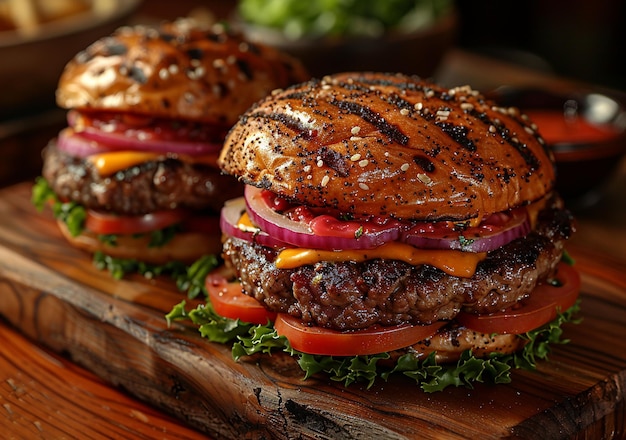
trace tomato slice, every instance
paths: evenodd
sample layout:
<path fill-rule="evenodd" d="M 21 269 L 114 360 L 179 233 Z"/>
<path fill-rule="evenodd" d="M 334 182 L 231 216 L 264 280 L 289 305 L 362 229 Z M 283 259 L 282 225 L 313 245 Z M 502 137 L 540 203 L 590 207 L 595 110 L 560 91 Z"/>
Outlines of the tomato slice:
<path fill-rule="evenodd" d="M 565 263 L 558 263 L 556 279 L 561 283 L 558 287 L 546 283 L 539 285 L 525 301 L 501 312 L 483 315 L 479 315 L 463 312 L 459 313 L 456 318 L 458 322 L 470 329 L 484 333 L 513 334 L 521 334 L 537 328 L 555 319 L 558 311 L 564 312 L 576 302 L 580 289 L 580 276 L 574 268 Z"/>
<path fill-rule="evenodd" d="M 267 324 L 268 320 L 273 322 L 276 317 L 276 313 L 267 310 L 258 301 L 242 292 L 241 284 L 237 281 L 230 282 L 221 274 L 215 272 L 209 274 L 206 279 L 205 283 L 211 303 L 215 311 L 221 316 L 232 319 L 239 319 L 242 321 L 253 324 Z"/>
<path fill-rule="evenodd" d="M 278 313 L 274 326 L 278 334 L 287 338 L 294 349 L 305 353 L 322 355 L 339 356 L 351 356 L 375 354 L 392 351 L 412 345 L 433 335 L 446 322 L 439 322 L 429 325 L 401 325 L 388 327 L 376 325 L 366 329 L 350 331 L 340 331 L 311 326 L 298 319 L 286 314 Z"/>
<path fill-rule="evenodd" d="M 190 215 L 187 211 L 180 209 L 165 210 L 137 216 L 122 216 L 94 210 L 88 210 L 85 222 L 85 228 L 97 234 L 140 234 L 162 229 L 180 222 Z"/>
<path fill-rule="evenodd" d="M 225 137 L 228 127 L 224 125 L 203 123 L 196 121 L 186 121 L 179 119 L 155 118 L 129 113 L 92 112 L 72 110 L 68 114 L 68 122 L 71 127 L 79 127 L 83 130 L 89 132 L 97 131 L 108 135 L 113 139 L 132 141 L 151 142 L 156 140 L 180 142 L 184 143 L 189 142 L 216 143 Z"/>

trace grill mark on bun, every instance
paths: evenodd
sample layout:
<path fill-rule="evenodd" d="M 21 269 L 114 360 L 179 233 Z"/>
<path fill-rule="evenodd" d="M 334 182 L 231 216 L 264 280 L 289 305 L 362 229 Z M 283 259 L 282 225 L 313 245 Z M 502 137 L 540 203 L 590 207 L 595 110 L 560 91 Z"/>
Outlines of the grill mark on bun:
<path fill-rule="evenodd" d="M 346 112 L 359 116 L 367 122 L 375 126 L 379 131 L 390 139 L 401 145 L 407 145 L 409 141 L 408 137 L 394 125 L 389 123 L 386 119 L 379 114 L 368 107 L 362 105 L 354 102 L 332 99 L 329 103 Z"/>
<path fill-rule="evenodd" d="M 413 107 L 410 102 L 407 101 L 401 98 L 398 95 L 394 94 L 385 100 L 389 103 L 395 106 L 401 110 L 409 110 Z"/>
<path fill-rule="evenodd" d="M 349 174 L 348 168 L 344 159 L 341 154 L 325 146 L 323 146 L 319 151 L 319 155 L 321 161 L 325 164 L 332 169 L 341 177 L 347 177 Z"/>
<path fill-rule="evenodd" d="M 277 121 L 290 129 L 297 132 L 297 137 L 302 138 L 305 140 L 310 140 L 317 136 L 317 130 L 311 130 L 310 127 L 306 126 L 299 120 L 282 113 L 270 113 L 256 112 L 245 117 L 246 119 L 251 118 L 262 119 L 270 121 Z"/>
<path fill-rule="evenodd" d="M 468 127 L 464 126 L 457 125 L 445 122 L 438 122 L 434 124 L 439 127 L 442 131 L 449 136 L 456 142 L 464 148 L 471 152 L 475 152 L 477 148 L 475 142 L 468 138 L 469 131 Z"/>
<path fill-rule="evenodd" d="M 190 59 L 195 60 L 201 60 L 203 56 L 203 50 L 199 48 L 191 48 L 186 51 L 186 52 Z"/>
<path fill-rule="evenodd" d="M 367 98 L 374 95 L 388 103 L 402 110 L 404 109 L 409 110 L 414 107 L 411 103 L 402 98 L 397 94 L 393 93 L 388 96 L 383 95 L 378 89 L 373 89 L 371 86 L 367 87 L 349 80 L 348 82 L 338 82 L 336 85 L 350 91 L 359 91 L 363 94 L 351 96 L 355 98 Z M 364 84 L 369 84 L 374 85 L 378 82 L 367 81 L 363 81 Z M 404 89 L 408 90 L 410 87 L 405 83 Z M 389 81 L 381 81 L 385 83 L 389 83 Z M 377 84 L 380 85 L 391 85 L 389 84 Z"/>
<path fill-rule="evenodd" d="M 120 27 L 112 34 L 94 42 L 67 64 L 60 79 L 56 97 L 59 107 L 151 114 L 167 118 L 197 120 L 209 123 L 222 123 L 232 126 L 251 105 L 277 89 L 303 82 L 309 77 L 301 63 L 292 57 L 265 45 L 254 45 L 245 40 L 242 34 L 218 24 L 208 25 L 189 18 L 164 23 L 154 27 L 138 25 Z"/>
<path fill-rule="evenodd" d="M 540 164 L 536 156 L 521 143 L 510 135 L 510 130 L 497 120 L 493 120 L 484 112 L 480 112 L 473 108 L 467 112 L 484 123 L 488 127 L 496 127 L 498 134 L 511 146 L 517 151 L 532 171 L 539 169 Z M 467 138 L 467 129 L 463 130 L 452 128 L 452 124 L 447 124 L 436 124 L 440 127 L 455 140 L 471 151 L 475 151 L 476 148 L 473 142 Z M 432 90 L 431 95 L 445 101 L 455 100 L 460 102 L 460 97 L 456 94 L 452 95 L 444 91 L 439 91 L 432 89 L 428 90 Z M 518 120 L 523 129 L 526 125 Z M 422 86 L 421 90 L 426 90 Z M 401 85 L 396 86 L 401 87 Z"/>
<path fill-rule="evenodd" d="M 234 174 L 246 183 L 264 187 L 300 203 L 316 206 L 327 206 L 359 215 L 392 216 L 396 218 L 430 221 L 462 221 L 513 208 L 537 200 L 554 187 L 553 157 L 546 151 L 531 123 L 516 109 L 499 107 L 468 86 L 447 89 L 414 76 L 395 74 L 350 72 L 331 75 L 274 92 L 256 104 L 232 129 L 222 151 L 220 166 L 227 173 Z M 263 148 L 249 148 L 262 139 Z"/>
<path fill-rule="evenodd" d="M 540 164 L 536 156 L 521 143 L 509 135 L 510 131 L 499 122 L 491 120 L 484 112 L 470 111 L 473 116 L 482 121 L 488 126 L 494 126 L 500 129 L 499 133 L 502 138 L 519 153 L 531 170 L 537 170 Z M 402 90 L 406 90 L 428 92 L 429 97 L 447 101 L 455 100 L 460 102 L 460 97 L 456 94 L 451 94 L 444 90 L 436 90 L 416 83 L 398 82 L 383 79 L 369 80 L 361 76 L 358 78 L 360 82 L 373 86 L 392 86 Z M 454 128 L 452 124 L 437 124 L 443 131 L 470 151 L 475 151 L 476 147 L 473 142 L 467 138 L 467 131 L 466 127 L 460 127 Z M 387 101 L 401 108 L 408 108 L 412 107 L 407 101 L 393 95 Z M 435 118 L 432 114 L 422 114 L 422 117 L 429 119 Z M 528 125 L 518 120 L 523 129 Z"/>
<path fill-rule="evenodd" d="M 110 38 L 106 41 L 104 49 L 109 56 L 124 55 L 128 51 L 128 47 L 123 43 L 118 40 L 113 38 Z"/>
<path fill-rule="evenodd" d="M 507 143 L 517 151 L 531 169 L 533 171 L 538 169 L 540 165 L 538 158 L 529 150 L 526 145 L 521 143 L 512 136 L 509 128 L 505 126 L 498 120 L 492 119 L 484 112 L 474 111 L 469 112 L 477 119 L 483 122 L 488 127 L 495 127 L 495 133 L 499 134 Z"/>
<path fill-rule="evenodd" d="M 147 82 L 147 78 L 145 72 L 140 67 L 136 66 L 131 66 L 128 70 L 128 74 L 130 78 L 141 84 L 145 84 Z"/>
<path fill-rule="evenodd" d="M 251 80 L 253 77 L 253 72 L 250 66 L 245 60 L 241 59 L 237 59 L 235 62 L 240 71 L 247 80 Z"/>
<path fill-rule="evenodd" d="M 423 171 L 427 172 L 431 172 L 435 171 L 435 166 L 427 157 L 419 155 L 415 155 L 413 158 L 413 162 L 420 167 Z"/>
<path fill-rule="evenodd" d="M 354 81 L 358 81 L 359 83 L 377 87 L 392 87 L 397 88 L 404 91 L 423 91 L 428 88 L 423 85 L 416 82 L 411 82 L 403 81 L 397 77 L 393 79 L 385 78 L 373 78 L 370 76 L 360 75 L 354 76 Z"/>

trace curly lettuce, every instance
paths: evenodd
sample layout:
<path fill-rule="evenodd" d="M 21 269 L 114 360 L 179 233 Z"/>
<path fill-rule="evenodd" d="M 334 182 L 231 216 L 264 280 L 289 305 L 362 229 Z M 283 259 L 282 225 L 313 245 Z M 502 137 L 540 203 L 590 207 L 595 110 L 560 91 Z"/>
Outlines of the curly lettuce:
<path fill-rule="evenodd" d="M 286 338 L 277 334 L 271 323 L 264 325 L 255 325 L 222 317 L 215 312 L 210 303 L 202 304 L 187 312 L 185 301 L 181 301 L 165 316 L 169 325 L 174 321 L 188 321 L 197 327 L 202 336 L 213 342 L 232 344 L 232 353 L 234 361 L 259 353 L 269 354 L 275 350 L 285 352 L 294 357 L 304 373 L 304 380 L 319 373 L 328 374 L 331 380 L 343 383 L 346 387 L 355 382 L 364 382 L 369 389 L 379 377 L 385 381 L 392 375 L 403 375 L 413 379 L 424 392 L 438 392 L 450 386 L 471 388 L 477 382 L 500 384 L 511 382 L 511 372 L 515 369 L 535 370 L 538 361 L 548 359 L 551 345 L 569 343 L 563 338 L 562 324 L 580 322 L 576 317 L 580 309 L 579 301 L 552 321 L 535 330 L 519 335 L 526 343 L 521 351 L 506 355 L 495 353 L 484 359 L 475 357 L 470 350 L 464 352 L 455 364 L 437 364 L 434 353 L 424 358 L 410 349 L 396 360 L 392 367 L 378 361 L 390 359 L 389 353 L 362 356 L 346 357 L 311 355 L 294 350 Z"/>

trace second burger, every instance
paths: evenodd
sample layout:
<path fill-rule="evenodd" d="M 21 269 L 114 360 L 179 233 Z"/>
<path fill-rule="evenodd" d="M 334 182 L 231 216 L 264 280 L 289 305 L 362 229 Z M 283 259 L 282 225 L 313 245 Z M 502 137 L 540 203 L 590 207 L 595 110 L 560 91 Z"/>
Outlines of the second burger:
<path fill-rule="evenodd" d="M 180 19 L 156 27 L 138 26 L 121 28 L 111 35 L 95 42 L 68 63 L 60 79 L 57 94 L 57 103 L 68 110 L 68 125 L 44 150 L 43 172 L 34 189 L 34 200 L 40 207 L 52 198 L 59 227 L 70 243 L 91 253 L 100 252 L 112 257 L 161 264 L 174 260 L 189 263 L 206 254 L 219 253 L 221 246 L 217 215 L 225 200 L 241 194 L 242 188 L 233 178 L 222 174 L 215 163 L 226 132 L 249 106 L 274 90 L 307 79 L 307 73 L 298 61 L 271 48 L 251 43 L 219 24 L 203 25 L 191 19 Z"/>

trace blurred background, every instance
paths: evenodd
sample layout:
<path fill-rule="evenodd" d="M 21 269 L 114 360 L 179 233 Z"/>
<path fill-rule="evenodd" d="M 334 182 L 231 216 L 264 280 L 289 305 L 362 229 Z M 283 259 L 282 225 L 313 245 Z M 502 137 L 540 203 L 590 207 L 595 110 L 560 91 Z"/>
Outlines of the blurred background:
<path fill-rule="evenodd" d="M 619 0 L 569 0 L 511 2 L 492 0 L 475 1 L 457 1 L 456 6 L 461 17 L 458 43 L 461 47 L 537 68 L 549 70 L 566 77 L 619 89 L 626 90 L 626 64 L 622 61 L 626 50 L 626 2 Z"/>
<path fill-rule="evenodd" d="M 0 103 L 0 186 L 37 175 L 40 168 L 40 151 L 64 123 L 65 112 L 56 107 L 54 97 L 56 83 L 65 63 L 79 50 L 123 24 L 150 23 L 191 15 L 210 21 L 226 21 L 238 27 L 252 39 L 275 45 L 300 57 L 314 76 L 341 70 L 363 70 L 400 71 L 437 79 L 443 65 L 447 66 L 450 53 L 477 54 L 550 75 L 555 75 L 620 94 L 626 93 L 626 69 L 622 59 L 626 49 L 626 2 L 619 0 L 554 0 L 549 2 L 534 0 L 524 2 L 441 0 L 324 0 L 317 1 L 281 0 L 0 0 L 0 82 L 4 87 Z M 472 70 L 471 58 L 455 57 L 469 64 L 457 68 Z M 474 72 L 476 80 L 480 84 L 480 72 Z"/>
<path fill-rule="evenodd" d="M 458 19 L 453 43 L 458 47 L 486 54 L 535 68 L 548 70 L 567 77 L 619 89 L 626 90 L 626 65 L 623 61 L 626 53 L 626 2 L 619 0 L 553 0 L 548 2 L 539 0 L 516 2 L 493 0 L 430 0 L 422 3 L 431 3 L 436 10 L 439 4 L 451 4 L 456 8 Z M 141 15 L 169 18 L 175 15 L 184 15 L 205 8 L 213 12 L 217 19 L 229 19 L 237 6 L 237 0 L 149 0 L 138 10 Z M 257 3 L 280 3 L 285 0 L 261 0 Z M 391 5 L 393 0 L 375 0 L 379 3 Z M 342 3 L 360 3 L 364 0 L 348 0 Z M 322 2 L 330 4 L 343 2 L 342 0 Z M 300 4 L 315 3 L 296 0 Z M 412 54 L 406 54 L 405 59 L 411 58 Z"/>

